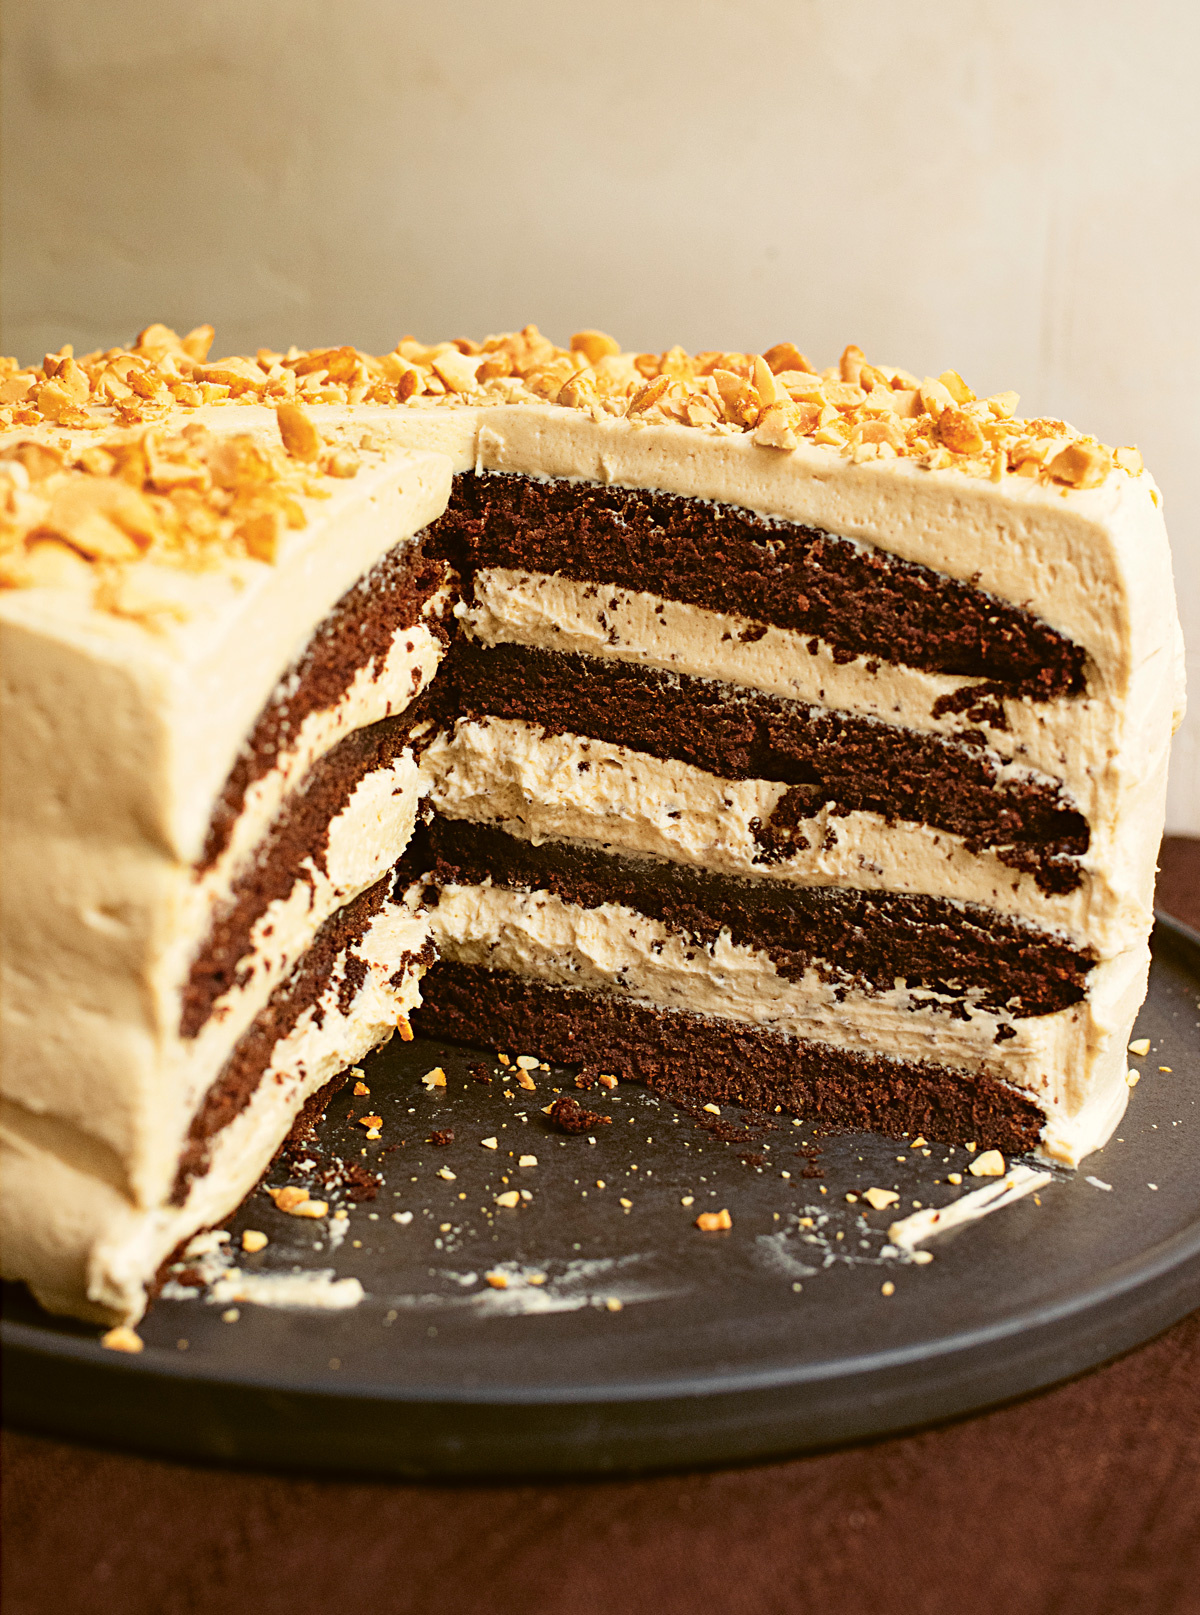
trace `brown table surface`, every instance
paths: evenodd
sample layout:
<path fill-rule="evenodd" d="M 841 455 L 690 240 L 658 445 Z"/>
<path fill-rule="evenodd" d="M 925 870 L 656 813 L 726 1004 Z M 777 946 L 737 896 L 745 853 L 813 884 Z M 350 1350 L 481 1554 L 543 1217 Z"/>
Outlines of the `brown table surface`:
<path fill-rule="evenodd" d="M 787 1615 L 812 1609 L 827 1615 L 932 1615 L 981 1607 L 1037 1615 L 1174 1615 L 1200 1610 L 1200 1312 L 1125 1358 L 1024 1402 L 914 1435 L 747 1469 L 602 1482 L 501 1486 L 332 1481 L 204 1468 L 102 1451 L 16 1432 L 5 1440 L 5 1615 L 190 1615 L 194 1612 L 320 1615 L 327 1611 L 467 1615 Z M 1200 841 L 1175 838 L 1163 843 L 1159 904 L 1200 929 Z"/>

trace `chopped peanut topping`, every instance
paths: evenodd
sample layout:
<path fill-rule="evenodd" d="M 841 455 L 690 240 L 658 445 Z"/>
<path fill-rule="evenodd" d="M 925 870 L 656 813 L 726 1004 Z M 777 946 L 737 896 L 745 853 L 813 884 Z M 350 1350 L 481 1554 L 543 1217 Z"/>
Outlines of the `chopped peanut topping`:
<path fill-rule="evenodd" d="M 268 1187 L 266 1192 L 270 1195 L 278 1209 L 290 1215 L 315 1219 L 323 1218 L 328 1212 L 327 1202 L 310 1198 L 307 1191 L 294 1186 L 286 1186 L 278 1189 Z"/>
<path fill-rule="evenodd" d="M 895 1191 L 872 1187 L 864 1192 L 863 1197 L 876 1210 L 884 1209 L 898 1202 L 899 1194 Z"/>
<path fill-rule="evenodd" d="M 1086 491 L 1113 474 L 1141 475 L 1142 459 L 1135 447 L 1110 449 L 1057 420 L 1018 420 L 1014 391 L 979 399 L 955 370 L 924 379 L 870 362 L 851 344 L 836 365 L 818 373 L 795 344 L 782 342 L 761 353 L 627 353 L 605 332 L 581 330 L 561 349 L 531 325 L 516 333 L 428 345 L 406 335 L 391 353 L 377 356 L 344 347 L 208 359 L 213 327 L 201 326 L 181 337 L 160 323 L 142 331 L 132 346 L 75 356 L 69 344 L 34 367 L 0 358 L 0 434 L 51 427 L 111 434 L 81 449 L 66 451 L 30 438 L 0 447 L 0 586 L 89 590 L 100 607 L 152 622 L 179 611 L 138 577 L 139 563 L 199 570 L 234 555 L 274 565 L 290 531 L 307 524 L 302 497 L 326 495 L 318 480 L 356 476 L 362 459 L 345 445 L 327 444 L 308 409 L 312 404 L 367 404 L 426 409 L 459 404 L 549 405 L 586 412 L 596 420 L 625 417 L 644 426 L 674 425 L 718 435 L 749 434 L 756 448 L 786 455 L 808 442 L 859 464 L 894 459 L 998 481 L 1009 474 Z M 273 407 L 281 442 L 275 446 L 257 434 L 216 434 L 186 417 L 199 406 Z"/>
<path fill-rule="evenodd" d="M 245 559 L 275 564 L 289 532 L 307 527 L 306 500 L 329 497 L 322 479 L 339 474 L 343 449 L 322 453 L 318 465 L 295 457 L 262 433 L 216 434 L 198 422 L 183 422 L 177 413 L 171 422 L 108 434 L 81 448 L 62 448 L 24 437 L 0 445 L 0 587 L 51 587 L 86 592 L 97 607 L 148 623 L 186 616 L 169 574 L 208 571 Z"/>
<path fill-rule="evenodd" d="M 282 403 L 277 407 L 276 415 L 284 447 L 293 458 L 305 461 L 317 460 L 323 445 L 321 435 L 310 415 L 302 406 L 291 403 Z"/>
<path fill-rule="evenodd" d="M 296 1207 L 308 1199 L 308 1192 L 296 1186 L 286 1186 L 278 1189 L 268 1188 L 267 1191 L 278 1209 L 285 1212 L 291 1212 Z"/>
<path fill-rule="evenodd" d="M 140 1353 L 144 1348 L 144 1342 L 133 1329 L 126 1326 L 116 1326 L 102 1336 L 100 1343 L 104 1348 L 129 1353 Z"/>
<path fill-rule="evenodd" d="M 943 410 L 938 418 L 937 427 L 938 437 L 944 445 L 955 453 L 969 455 L 978 453 L 983 449 L 985 442 L 979 424 L 962 410 L 952 407 Z"/>
<path fill-rule="evenodd" d="M 1057 480 L 1079 488 L 1095 487 L 1104 481 L 1113 464 L 1113 458 L 1109 450 L 1097 443 L 1079 439 L 1070 443 L 1057 454 L 1048 466 L 1049 474 Z"/>
<path fill-rule="evenodd" d="M 619 355 L 621 351 L 619 343 L 613 338 L 602 332 L 591 330 L 576 333 L 571 340 L 571 350 L 582 354 L 589 365 L 595 365 L 605 358 Z"/>

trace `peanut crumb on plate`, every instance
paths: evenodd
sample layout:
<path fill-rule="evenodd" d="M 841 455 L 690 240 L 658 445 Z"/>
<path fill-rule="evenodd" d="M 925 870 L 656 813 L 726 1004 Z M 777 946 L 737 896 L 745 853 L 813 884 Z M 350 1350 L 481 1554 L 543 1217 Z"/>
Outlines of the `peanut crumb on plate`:
<path fill-rule="evenodd" d="M 140 1336 L 130 1327 L 121 1325 L 108 1330 L 101 1338 L 100 1344 L 107 1349 L 133 1354 L 140 1353 L 144 1348 L 144 1343 Z"/>

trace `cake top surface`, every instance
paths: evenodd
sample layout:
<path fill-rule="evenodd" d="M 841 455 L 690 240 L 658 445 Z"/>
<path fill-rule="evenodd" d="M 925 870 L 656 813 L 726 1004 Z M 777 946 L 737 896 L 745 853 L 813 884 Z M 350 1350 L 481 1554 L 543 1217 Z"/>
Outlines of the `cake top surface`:
<path fill-rule="evenodd" d="M 981 400 L 953 370 L 921 380 L 900 368 L 869 363 L 860 348 L 848 345 L 837 364 L 820 371 L 790 342 L 779 343 L 762 354 L 709 351 L 690 355 L 678 346 L 658 354 L 624 352 L 616 340 L 600 331 L 581 331 L 560 348 L 531 325 L 515 333 L 429 344 L 405 336 L 389 354 L 371 355 L 347 346 L 208 359 L 214 328 L 204 325 L 182 336 L 157 323 L 141 332 L 133 346 L 75 356 L 69 345 L 31 368 L 0 358 L 0 430 L 48 425 L 95 430 L 151 424 L 179 412 L 216 404 L 375 404 L 420 409 L 459 405 L 559 405 L 605 419 L 676 423 L 707 434 L 750 435 L 757 445 L 788 452 L 804 441 L 857 462 L 907 458 L 930 470 L 952 470 L 997 481 L 1011 474 L 1074 488 L 1094 488 L 1116 471 L 1138 476 L 1143 466 L 1136 448 L 1110 448 L 1058 420 L 1019 418 L 1017 393 L 1003 392 Z"/>
<path fill-rule="evenodd" d="M 1060 421 L 1018 419 L 1015 393 L 978 399 L 954 371 L 920 381 L 901 369 L 871 365 L 855 346 L 821 373 L 789 342 L 764 353 L 633 354 L 599 331 L 580 331 L 561 349 L 530 325 L 515 334 L 426 345 L 408 336 L 381 357 L 344 347 L 208 360 L 214 332 L 208 325 L 183 335 L 154 324 L 130 346 L 75 357 L 67 347 L 31 368 L 0 360 L 0 618 L 36 616 L 43 632 L 85 612 L 91 620 L 127 618 L 172 638 L 172 616 L 208 616 L 253 573 L 303 571 L 302 554 L 352 525 L 351 510 L 414 452 L 440 458 L 442 480 L 467 468 L 610 482 L 731 504 L 873 545 L 1021 604 L 1099 657 L 1106 655 L 1119 611 L 1094 581 L 1103 571 L 1157 645 L 1172 614 L 1169 565 L 1158 495 L 1136 449 L 1111 449 Z M 408 514 L 439 513 L 421 493 Z"/>
<path fill-rule="evenodd" d="M 214 603 L 245 586 L 256 569 L 274 567 L 305 546 L 297 535 L 335 523 L 344 506 L 394 483 L 425 457 L 397 453 L 394 443 L 354 427 L 320 430 L 304 407 L 285 401 L 277 406 L 270 430 L 248 417 L 231 418 L 219 431 L 184 410 L 157 421 L 87 432 L 12 432 L 0 446 L 0 589 L 65 591 L 87 608 L 161 629 L 186 621 L 199 601 Z"/>

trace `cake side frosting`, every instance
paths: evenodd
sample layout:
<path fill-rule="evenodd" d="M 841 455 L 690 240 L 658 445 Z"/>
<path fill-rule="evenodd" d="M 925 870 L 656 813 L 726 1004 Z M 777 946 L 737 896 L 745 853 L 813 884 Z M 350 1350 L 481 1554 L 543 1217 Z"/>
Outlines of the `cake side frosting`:
<path fill-rule="evenodd" d="M 31 583 L 0 592 L 0 635 L 5 665 L 3 843 L 4 850 L 5 1094 L 27 1111 L 54 1116 L 93 1135 L 120 1160 L 133 1198 L 151 1205 L 170 1187 L 179 1142 L 210 1078 L 331 913 L 381 876 L 404 849 L 416 810 L 415 765 L 398 750 L 349 782 L 309 875 L 296 859 L 257 931 L 274 937 L 245 971 L 222 996 L 205 1039 L 181 1031 L 181 996 L 208 933 L 234 899 L 241 871 L 255 863 L 274 819 L 326 753 L 354 731 L 404 711 L 432 676 L 444 650 L 444 587 L 410 602 L 417 615 L 389 651 L 351 670 L 350 685 L 308 712 L 241 800 L 223 856 L 198 868 L 219 795 L 261 709 L 340 598 L 444 506 L 448 476 L 442 461 L 362 448 L 334 474 L 306 461 L 282 465 L 278 428 L 272 445 L 259 434 L 189 436 L 182 459 L 206 463 L 231 449 L 273 473 L 253 480 L 255 499 L 274 486 L 296 500 L 302 521 L 275 523 L 273 554 L 250 556 L 236 533 L 209 533 L 201 554 L 156 556 L 157 537 L 132 554 L 89 558 L 68 582 Z M 70 525 L 55 502 L 64 487 L 112 495 L 104 470 L 78 470 L 66 453 L 62 466 L 20 492 L 34 551 Z"/>
<path fill-rule="evenodd" d="M 280 1027 L 250 1064 L 247 1100 L 217 1129 L 192 1141 L 205 1152 L 204 1170 L 188 1177 L 181 1193 L 146 1206 L 131 1198 L 120 1163 L 98 1148 L 94 1135 L 53 1117 L 35 1114 L 9 1100 L 0 1100 L 0 1218 L 5 1230 L 5 1275 L 24 1278 L 45 1307 L 102 1322 L 138 1320 L 145 1308 L 148 1288 L 164 1262 L 198 1230 L 219 1222 L 251 1191 L 305 1102 L 342 1071 L 385 1041 L 419 1004 L 428 928 L 425 919 L 391 896 L 389 881 L 366 893 L 331 924 L 328 951 L 310 972 L 279 998 Z M 179 1140 L 168 1151 L 172 1168 L 179 1163 Z"/>
<path fill-rule="evenodd" d="M 106 704 L 89 705 L 92 676 L 112 680 L 105 703 L 123 686 L 122 702 L 143 734 L 127 736 L 147 758 L 156 754 L 149 779 L 139 760 L 120 793 L 107 789 L 123 822 L 150 829 L 170 851 L 189 861 L 199 856 L 214 801 L 255 718 L 286 668 L 340 597 L 398 541 L 423 527 L 446 504 L 446 467 L 434 457 L 356 450 L 353 475 L 316 475 L 301 463 L 305 489 L 280 489 L 297 525 L 272 512 L 270 541 L 260 558 L 236 534 L 176 545 L 151 541 L 111 557 L 74 550 L 90 511 L 76 524 L 54 513 L 59 492 L 132 490 L 120 475 L 92 476 L 69 463 L 89 453 L 75 439 L 64 453 L 66 490 L 53 473 L 23 494 L 17 537 L 21 542 L 15 585 L 0 589 L 0 630 L 23 637 L 5 659 L 17 674 L 36 643 L 59 669 L 50 713 L 44 676 L 21 691 L 6 728 L 5 748 L 22 746 L 22 714 L 41 705 L 44 719 L 62 725 L 62 747 L 47 749 L 46 761 L 69 757 L 51 783 L 56 794 L 66 790 L 92 744 L 104 754 L 87 778 L 89 795 L 113 763 L 105 741 Z M 282 454 L 274 420 L 251 423 L 233 418 L 219 432 L 191 423 L 213 457 L 233 448 L 254 461 L 265 448 Z M 43 581 L 37 563 L 43 547 L 79 563 Z M 276 466 L 257 467 L 251 489 L 278 488 Z M 93 801 L 85 817 L 96 831 L 108 818 L 107 804 Z M 0 443 L 0 489 L 22 461 L 5 461 Z M 45 728 L 36 727 L 31 744 L 44 745 Z M 31 552 L 34 575 L 22 570 Z"/>

